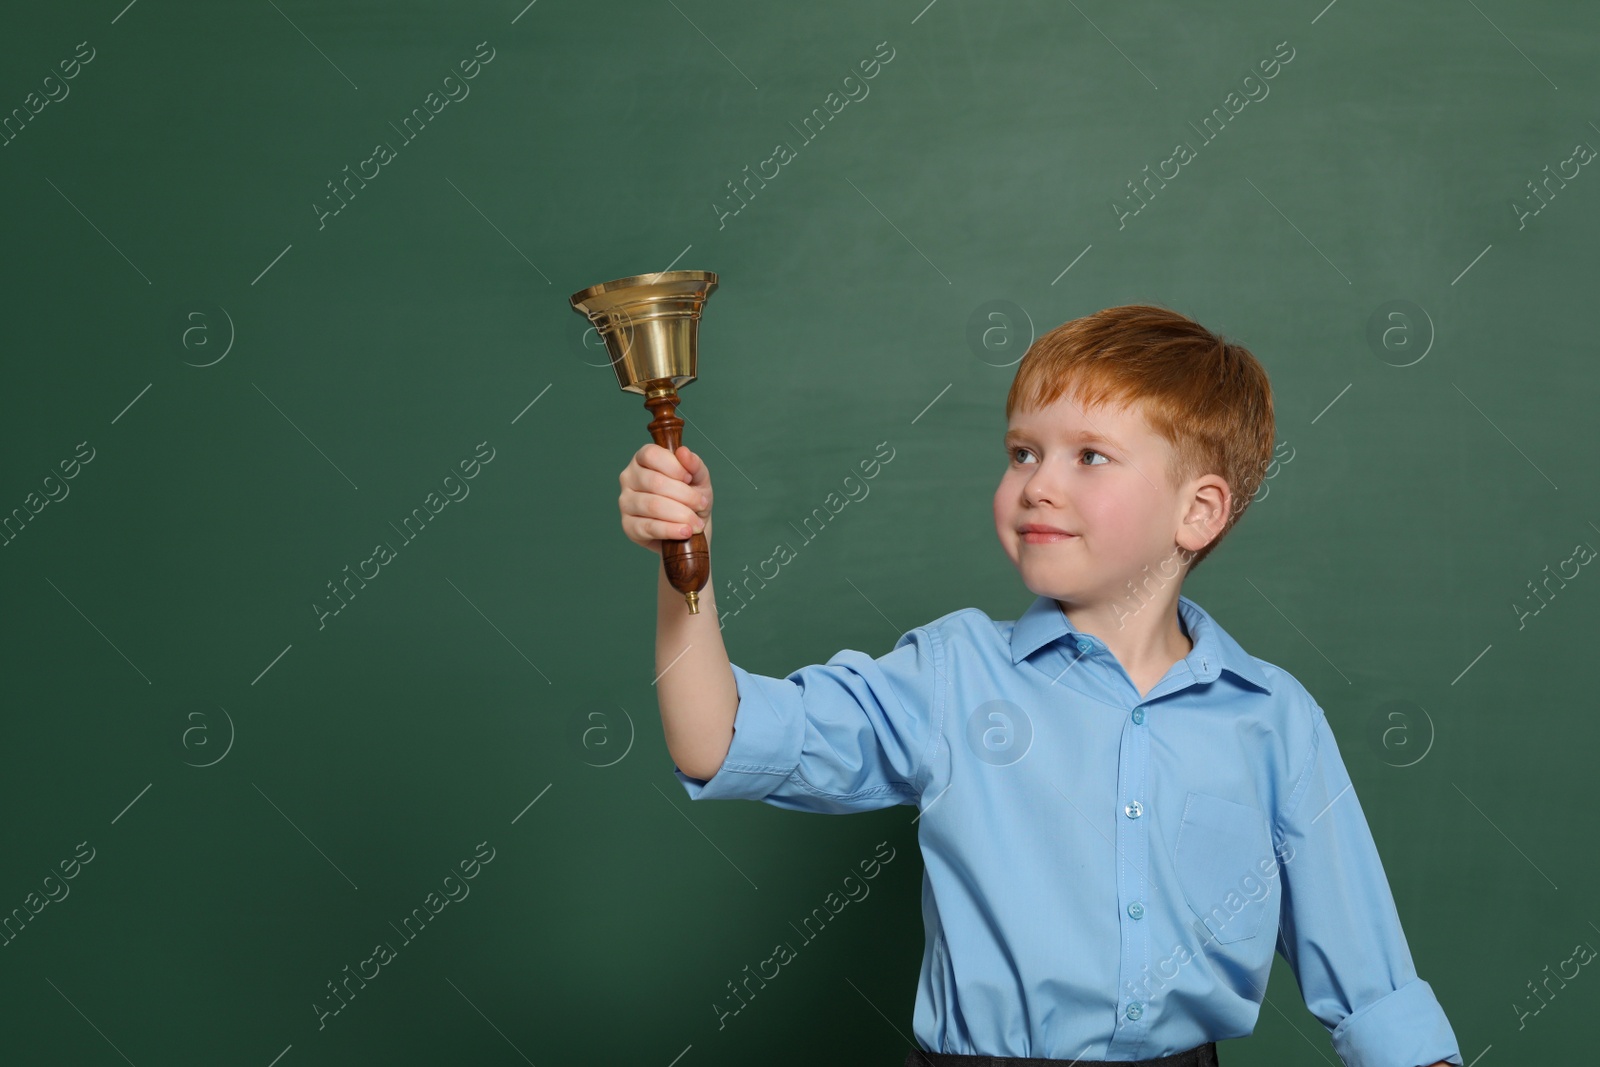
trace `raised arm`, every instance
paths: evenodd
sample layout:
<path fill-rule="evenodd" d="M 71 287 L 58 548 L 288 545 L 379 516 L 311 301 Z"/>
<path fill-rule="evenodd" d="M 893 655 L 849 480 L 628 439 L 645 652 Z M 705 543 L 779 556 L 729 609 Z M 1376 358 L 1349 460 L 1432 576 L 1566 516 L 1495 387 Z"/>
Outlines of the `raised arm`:
<path fill-rule="evenodd" d="M 752 799 L 795 810 L 842 813 L 916 802 L 926 782 L 928 753 L 938 737 L 949 688 L 942 641 L 930 628 L 918 628 L 902 635 L 889 653 L 875 659 L 851 648 L 781 679 L 753 674 L 730 663 L 722 638 L 712 579 L 701 592 L 701 610 L 694 615 L 659 567 L 655 684 L 665 738 L 678 778 L 692 799 Z M 622 473 L 619 504 L 624 532 L 640 546 L 659 553 L 661 538 L 685 538 L 702 523 L 708 544 L 711 538 L 711 487 L 706 465 L 685 446 L 674 454 L 653 443 L 642 447 Z"/>
<path fill-rule="evenodd" d="M 671 587 L 659 557 L 665 540 L 684 540 L 702 528 L 708 547 L 711 541 L 712 487 L 708 465 L 683 444 L 674 451 L 653 443 L 642 446 L 619 475 L 621 489 L 618 500 L 624 534 L 657 557 L 658 595 L 655 680 L 666 745 L 677 765 L 709 778 L 716 773 L 729 749 L 739 697 L 721 633 L 712 578 L 709 574 L 700 612 L 691 615 L 684 597 Z"/>
<path fill-rule="evenodd" d="M 700 612 L 691 615 L 683 595 L 671 586 L 662 567 L 658 569 L 658 605 L 655 660 L 657 696 L 667 748 L 677 766 L 696 778 L 710 779 L 721 766 L 731 744 L 739 698 L 730 661 L 721 634 L 713 577 L 700 593 Z M 711 523 L 708 517 L 704 533 L 709 546 L 711 538 Z"/>

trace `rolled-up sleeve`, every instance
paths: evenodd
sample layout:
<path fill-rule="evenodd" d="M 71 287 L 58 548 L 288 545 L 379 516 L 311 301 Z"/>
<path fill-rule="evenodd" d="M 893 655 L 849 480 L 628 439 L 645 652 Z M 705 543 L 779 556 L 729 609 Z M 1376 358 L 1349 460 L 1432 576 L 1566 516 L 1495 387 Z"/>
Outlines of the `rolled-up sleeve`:
<path fill-rule="evenodd" d="M 1315 703 L 1311 749 L 1278 826 L 1283 895 L 1277 948 L 1294 972 L 1307 1008 L 1329 1030 L 1335 1051 L 1347 1067 L 1428 1067 L 1440 1061 L 1462 1064 L 1457 1039 L 1431 987 L 1417 975 L 1377 848 L 1327 720 Z"/>
<path fill-rule="evenodd" d="M 856 650 L 840 651 L 825 664 L 802 667 L 783 678 L 761 676 L 732 665 L 739 697 L 730 748 L 720 768 L 710 780 L 692 778 L 674 766 L 674 773 L 692 799 L 751 799 L 792 810 L 838 814 L 916 803 L 926 783 L 929 751 L 940 735 L 947 688 L 944 643 L 936 629 L 920 627 L 901 636 L 890 652 L 876 659 Z"/>

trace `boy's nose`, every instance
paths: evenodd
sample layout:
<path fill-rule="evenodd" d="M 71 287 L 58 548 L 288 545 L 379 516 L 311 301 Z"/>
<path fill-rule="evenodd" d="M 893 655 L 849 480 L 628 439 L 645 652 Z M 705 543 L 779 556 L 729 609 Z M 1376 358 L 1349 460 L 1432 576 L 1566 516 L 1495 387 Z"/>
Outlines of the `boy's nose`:
<path fill-rule="evenodd" d="M 1064 500 L 1064 493 L 1061 487 L 1048 476 L 1036 474 L 1025 483 L 1022 496 L 1025 502 L 1036 507 L 1045 504 L 1061 504 Z"/>

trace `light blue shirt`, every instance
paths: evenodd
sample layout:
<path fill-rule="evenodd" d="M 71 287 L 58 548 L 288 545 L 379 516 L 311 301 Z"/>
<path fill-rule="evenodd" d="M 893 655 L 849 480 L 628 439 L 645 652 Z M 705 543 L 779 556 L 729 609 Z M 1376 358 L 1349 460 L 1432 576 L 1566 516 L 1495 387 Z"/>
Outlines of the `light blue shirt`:
<path fill-rule="evenodd" d="M 1403 1067 L 1462 1062 L 1454 1033 L 1430 986 L 1416 972 L 1375 844 L 1322 708 L 1288 672 L 1248 655 L 1201 607 L 1180 595 L 1179 619 L 1194 647 L 1143 697 L 1102 640 L 1076 630 L 1053 598 L 1040 595 L 1018 621 L 994 621 L 978 609 L 961 609 L 907 633 L 880 659 L 851 649 L 777 679 L 732 666 L 740 699 L 731 747 L 718 773 L 704 782 L 673 769 L 691 799 L 750 799 L 793 810 L 836 814 L 914 804 L 924 871 L 921 905 L 926 937 L 912 1023 L 923 1050 L 996 1056 L 1125 1060 L 1152 1058 L 1253 1032 L 1276 949 L 1296 974 L 1307 1009 L 1329 1030 L 1334 1050 L 1348 1067 Z"/>

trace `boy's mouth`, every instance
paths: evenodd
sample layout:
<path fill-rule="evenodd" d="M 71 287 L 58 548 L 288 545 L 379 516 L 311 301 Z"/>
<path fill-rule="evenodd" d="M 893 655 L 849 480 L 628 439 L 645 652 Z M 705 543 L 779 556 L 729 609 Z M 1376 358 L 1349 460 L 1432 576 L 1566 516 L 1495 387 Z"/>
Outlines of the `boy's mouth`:
<path fill-rule="evenodd" d="M 1018 528 L 1023 542 L 1030 544 L 1052 543 L 1066 541 L 1078 536 L 1060 528 L 1042 524 L 1027 524 Z"/>

